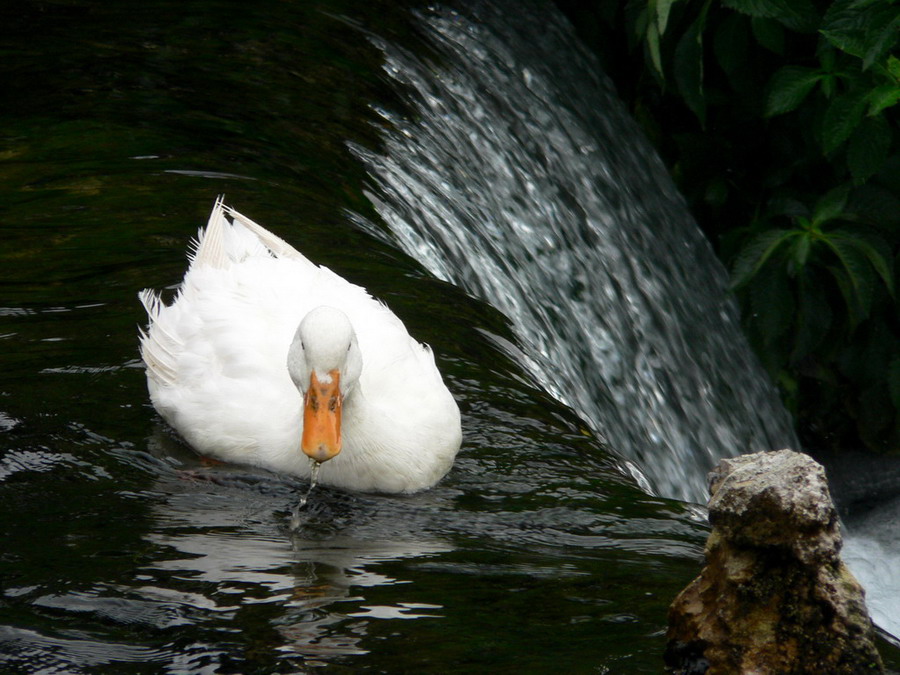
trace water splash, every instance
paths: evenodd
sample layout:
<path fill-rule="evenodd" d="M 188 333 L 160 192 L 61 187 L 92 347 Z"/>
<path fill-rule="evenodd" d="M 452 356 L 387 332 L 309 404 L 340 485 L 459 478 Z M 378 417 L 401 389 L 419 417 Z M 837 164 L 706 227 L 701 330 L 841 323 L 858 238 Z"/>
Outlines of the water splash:
<path fill-rule="evenodd" d="M 310 457 L 310 483 L 307 492 L 300 499 L 293 509 L 289 527 L 292 532 L 298 531 L 302 524 L 301 512 L 306 506 L 313 491 L 317 484 L 321 463 Z"/>
<path fill-rule="evenodd" d="M 385 70 L 415 110 L 411 119 L 380 110 L 392 128 L 380 153 L 353 146 L 378 186 L 370 199 L 401 245 L 435 274 L 491 302 L 512 320 L 526 354 L 525 365 L 548 391 L 578 412 L 617 452 L 641 466 L 657 492 L 686 500 L 705 501 L 705 474 L 721 456 L 797 445 L 791 422 L 741 334 L 736 307 L 726 292 L 727 277 L 659 161 L 561 17 L 543 4 L 532 3 L 513 15 L 476 2 L 469 15 L 438 8 L 420 17 L 424 38 L 439 64 L 372 38 L 385 53 Z"/>

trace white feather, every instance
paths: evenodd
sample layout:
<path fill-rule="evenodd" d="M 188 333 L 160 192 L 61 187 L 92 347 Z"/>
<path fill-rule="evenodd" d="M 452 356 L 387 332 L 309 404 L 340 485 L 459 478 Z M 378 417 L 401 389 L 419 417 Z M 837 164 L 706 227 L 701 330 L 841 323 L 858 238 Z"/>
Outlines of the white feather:
<path fill-rule="evenodd" d="M 205 229 L 200 230 L 187 272 L 175 300 L 167 307 L 156 293 L 147 289 L 139 294 L 150 321 L 140 340 L 151 399 L 160 414 L 200 453 L 228 461 L 261 466 L 278 472 L 309 476 L 309 460 L 300 450 L 302 398 L 287 369 L 288 351 L 301 320 L 314 308 L 325 305 L 344 312 L 355 332 L 363 365 L 358 383 L 346 397 L 343 413 L 343 451 L 322 466 L 320 482 L 360 491 L 412 492 L 433 486 L 450 468 L 461 441 L 459 412 L 436 367 L 431 350 L 412 339 L 399 319 L 362 288 L 311 262 L 283 240 L 217 200 Z M 315 338 L 325 344 L 337 338 L 323 326 Z"/>

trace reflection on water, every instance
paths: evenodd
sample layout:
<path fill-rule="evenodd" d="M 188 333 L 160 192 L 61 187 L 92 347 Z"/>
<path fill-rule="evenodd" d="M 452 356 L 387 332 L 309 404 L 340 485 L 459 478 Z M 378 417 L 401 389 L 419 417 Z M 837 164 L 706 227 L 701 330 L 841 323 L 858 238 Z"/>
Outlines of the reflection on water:
<path fill-rule="evenodd" d="M 507 622 L 509 614 L 549 613 L 556 631 L 564 630 L 573 642 L 574 660 L 595 659 L 598 649 L 592 626 L 608 623 L 619 627 L 600 651 L 618 655 L 632 638 L 650 633 L 640 602 L 657 604 L 674 582 L 671 562 L 681 560 L 689 569 L 698 544 L 690 523 L 658 504 L 635 505 L 633 488 L 604 479 L 604 464 L 576 463 L 554 429 L 533 438 L 548 456 L 535 455 L 513 438 L 525 420 L 486 409 L 473 415 L 473 422 L 507 447 L 463 458 L 447 483 L 419 496 L 358 495 L 318 488 L 297 533 L 289 530 L 290 511 L 308 486 L 245 467 L 207 466 L 160 426 L 139 449 L 81 429 L 87 457 L 103 452 L 118 459 L 100 482 L 120 499 L 71 500 L 62 495 L 65 536 L 52 538 L 70 560 L 115 559 L 119 565 L 62 569 L 56 582 L 39 562 L 44 551 L 19 546 L 21 582 L 7 586 L 0 618 L 27 611 L 33 618 L 26 627 L 9 622 L 0 636 L 0 661 L 6 669 L 27 671 L 36 664 L 69 672 L 85 672 L 108 663 L 121 673 L 154 663 L 159 672 L 213 672 L 237 663 L 301 668 L 356 660 L 415 670 L 434 660 L 515 663 L 521 650 L 553 653 L 545 643 L 546 623 L 533 617 L 525 626 Z M 53 473 L 39 463 L 19 472 L 25 486 Z M 401 654 L 384 645 L 411 638 L 425 646 Z M 493 642 L 491 649 L 469 637 L 474 625 Z M 622 594 L 639 597 L 631 610 L 623 612 Z M 560 616 L 572 615 L 571 630 L 556 626 Z M 31 500 L 32 513 L 20 514 L 29 522 L 42 522 Z M 84 515 L 101 506 L 109 511 Z"/>
<path fill-rule="evenodd" d="M 53 452 L 45 450 L 13 450 L 4 455 L 0 460 L 0 481 L 5 480 L 17 472 L 45 472 L 60 468 L 72 470 L 77 468 L 82 469 L 81 475 L 86 478 L 109 477 L 101 468 L 92 466 L 88 463 L 80 460 L 68 453 Z"/>
<path fill-rule="evenodd" d="M 8 626 L 0 626 L 0 644 L 4 652 L 0 655 L 0 664 L 14 672 L 61 672 L 82 673 L 86 669 L 118 663 L 135 664 L 157 661 L 163 652 L 132 645 L 93 641 L 82 636 L 59 638 L 44 635 L 37 631 Z"/>
<path fill-rule="evenodd" d="M 6 588 L 5 597 L 27 602 L 35 610 L 68 617 L 173 635 L 173 629 L 193 628 L 218 632 L 224 624 L 245 622 L 243 615 L 268 606 L 273 634 L 265 640 L 282 660 L 296 656 L 298 664 L 315 665 L 311 659 L 368 654 L 361 644 L 372 621 L 439 618 L 440 605 L 422 601 L 409 580 L 379 570 L 383 562 L 432 556 L 454 550 L 447 541 L 412 530 L 403 538 L 404 527 L 388 526 L 395 535 L 387 539 L 377 521 L 379 509 L 365 498 L 321 490 L 304 515 L 299 531 L 289 532 L 286 512 L 307 486 L 261 472 L 256 474 L 234 467 L 204 467 L 161 429 L 149 442 L 150 454 L 139 453 L 135 461 L 145 467 L 152 466 L 159 477 L 142 495 L 128 494 L 128 498 L 152 499 L 149 520 L 141 537 L 153 550 L 153 558 L 135 569 L 133 580 L 115 584 L 101 583 L 66 592 L 43 593 L 38 586 Z M 167 645 L 152 649 L 4 626 L 0 628 L 1 662 L 7 668 L 29 670 L 37 666 L 73 672 L 113 663 L 165 663 L 167 672 L 214 672 L 226 652 L 203 643 Z M 366 589 L 382 586 L 393 587 L 390 604 L 366 603 Z M 22 471 L 44 472 L 48 468 L 40 461 L 34 461 Z M 390 520 L 405 514 L 402 508 L 387 508 Z M 129 449 L 121 449 L 119 455 L 129 459 Z"/>
<path fill-rule="evenodd" d="M 359 605 L 366 599 L 359 589 L 409 583 L 377 571 L 380 563 L 428 556 L 453 550 L 451 545 L 436 538 L 385 539 L 380 528 L 372 522 L 377 516 L 375 505 L 353 495 L 319 489 L 305 511 L 300 512 L 299 526 L 291 529 L 286 516 L 292 504 L 306 494 L 306 484 L 243 468 L 219 466 L 208 469 L 180 469 L 170 472 L 153 486 L 165 498 L 153 504 L 153 527 L 144 537 L 165 557 L 152 563 L 144 572 L 202 585 L 201 608 L 212 599 L 221 604 L 211 608 L 218 614 L 265 603 L 278 609 L 277 631 L 283 638 L 278 651 L 302 656 L 357 655 L 368 653 L 360 644 L 369 620 L 429 617 L 412 609 L 432 607 L 415 601 L 415 588 L 408 587 L 409 597 L 394 592 L 395 604 L 388 606 Z M 184 451 L 164 433 L 157 433 L 150 448 L 159 457 L 186 457 Z"/>

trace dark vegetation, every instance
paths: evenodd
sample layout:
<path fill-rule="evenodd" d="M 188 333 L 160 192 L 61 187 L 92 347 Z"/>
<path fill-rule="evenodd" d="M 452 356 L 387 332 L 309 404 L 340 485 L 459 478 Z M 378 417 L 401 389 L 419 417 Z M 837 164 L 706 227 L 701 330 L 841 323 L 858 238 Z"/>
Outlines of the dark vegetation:
<path fill-rule="evenodd" d="M 594 50 L 628 106 L 663 157 L 692 210 L 731 273 L 732 287 L 740 301 L 746 333 L 796 418 L 803 441 L 810 447 L 855 448 L 900 452 L 900 308 L 897 301 L 900 242 L 900 162 L 898 124 L 900 93 L 900 61 L 897 57 L 900 5 L 890 0 L 707 0 L 557 1 L 583 39 Z"/>

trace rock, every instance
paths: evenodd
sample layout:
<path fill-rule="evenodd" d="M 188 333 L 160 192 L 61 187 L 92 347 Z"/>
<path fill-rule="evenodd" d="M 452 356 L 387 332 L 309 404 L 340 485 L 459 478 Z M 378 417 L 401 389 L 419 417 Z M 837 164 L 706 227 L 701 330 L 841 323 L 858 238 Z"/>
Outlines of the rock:
<path fill-rule="evenodd" d="M 680 593 L 670 607 L 665 660 L 671 671 L 682 674 L 757 675 L 883 673 L 883 666 L 874 642 L 874 631 L 865 606 L 863 589 L 839 559 L 842 542 L 837 513 L 831 500 L 823 468 L 809 457 L 786 449 L 723 460 L 710 474 L 709 518 L 712 528 L 705 550 L 706 564 L 699 577 Z"/>

